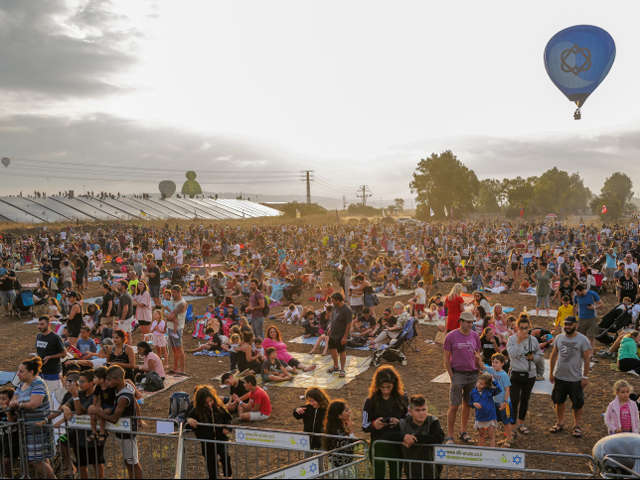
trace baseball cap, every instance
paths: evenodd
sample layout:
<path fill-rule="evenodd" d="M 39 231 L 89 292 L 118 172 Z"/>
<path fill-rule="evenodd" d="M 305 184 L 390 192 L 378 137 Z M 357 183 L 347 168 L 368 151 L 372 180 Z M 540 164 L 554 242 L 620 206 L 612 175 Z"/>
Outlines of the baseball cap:
<path fill-rule="evenodd" d="M 464 321 L 473 322 L 475 321 L 475 317 L 473 315 L 470 311 L 463 311 L 460 316 L 459 321 Z"/>
<path fill-rule="evenodd" d="M 578 321 L 576 317 L 574 316 L 569 316 L 564 319 L 564 323 L 578 323 Z"/>

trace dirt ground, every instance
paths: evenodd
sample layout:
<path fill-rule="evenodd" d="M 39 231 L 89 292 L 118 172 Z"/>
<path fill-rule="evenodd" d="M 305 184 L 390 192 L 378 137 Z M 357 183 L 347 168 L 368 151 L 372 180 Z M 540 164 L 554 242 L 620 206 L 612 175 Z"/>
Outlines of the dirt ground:
<path fill-rule="evenodd" d="M 640 391 L 640 379 L 632 375 L 612 372 L 609 361 L 602 361 L 593 368 L 587 389 L 582 424 L 584 435 L 581 439 L 571 438 L 571 419 L 567 418 L 565 431 L 558 434 L 549 434 L 549 429 L 556 422 L 550 395 L 533 395 L 527 423 L 532 433 L 528 436 L 518 435 L 515 448 L 559 452 L 590 454 L 593 445 L 607 433 L 602 416 L 613 397 L 611 389 L 614 382 L 622 378 L 630 382 L 636 391 Z M 425 344 L 425 339 L 435 339 L 436 327 L 418 325 L 418 352 L 408 352 L 408 365 L 394 364 L 402 376 L 408 394 L 422 394 L 426 396 L 433 412 L 438 416 L 445 428 L 449 394 L 449 385 L 431 383 L 432 379 L 444 372 L 442 346 Z M 213 384 L 222 397 L 227 392 L 211 379 L 229 369 L 228 358 L 187 355 L 186 370 L 191 379 L 150 399 L 143 406 L 143 416 L 167 417 L 170 395 L 175 391 L 185 391 L 192 394 L 195 386 L 204 383 Z M 35 349 L 36 325 L 25 325 L 13 318 L 0 317 L 0 344 L 2 351 L 0 369 L 11 371 Z M 292 417 L 292 410 L 305 402 L 299 398 L 305 393 L 302 389 L 272 387 L 267 390 L 272 402 L 273 412 L 271 418 L 259 427 L 300 431 L 303 425 Z M 358 437 L 369 438 L 361 430 L 358 422 L 361 418 L 361 410 L 375 369 L 371 368 L 340 390 L 328 392 L 332 397 L 346 399 L 355 413 Z M 535 297 L 511 293 L 487 295 L 492 304 L 498 302 L 507 307 L 514 307 L 516 316 L 527 305 L 530 314 L 535 304 Z M 270 324 L 278 325 L 285 341 L 303 334 L 302 328 L 266 320 L 265 331 Z M 376 307 L 376 316 L 397 300 L 406 303 L 410 295 L 391 298 L 381 297 L 381 304 Z M 532 325 L 551 328 L 554 319 L 532 317 Z M 608 311 L 616 301 L 611 293 L 602 296 L 606 306 L 599 312 L 600 316 Z M 193 302 L 196 315 L 204 313 L 208 298 Z M 311 346 L 300 344 L 288 344 L 289 351 L 308 352 Z M 22 283 L 35 281 L 35 272 L 19 273 Z M 185 349 L 198 346 L 198 341 L 187 336 L 185 340 Z M 99 295 L 97 283 L 92 283 L 86 297 Z M 441 283 L 437 290 L 447 294 L 453 284 Z M 350 355 L 367 356 L 368 352 L 348 349 Z M 139 341 L 141 335 L 136 331 L 133 342 Z M 303 297 L 312 296 L 308 290 Z M 279 311 L 279 306 L 270 313 Z M 603 347 L 598 344 L 596 351 Z"/>

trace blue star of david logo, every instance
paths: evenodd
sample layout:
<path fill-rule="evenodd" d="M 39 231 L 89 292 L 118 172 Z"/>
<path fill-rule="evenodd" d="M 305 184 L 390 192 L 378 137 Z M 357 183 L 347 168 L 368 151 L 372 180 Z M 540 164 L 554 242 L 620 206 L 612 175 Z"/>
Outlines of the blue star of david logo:
<path fill-rule="evenodd" d="M 310 466 L 310 471 L 312 474 L 316 473 L 317 469 L 317 465 L 316 463 L 312 463 Z"/>
<path fill-rule="evenodd" d="M 300 443 L 300 445 L 304 447 L 307 446 L 308 443 L 306 438 L 302 438 L 299 443 Z"/>
<path fill-rule="evenodd" d="M 238 432 L 237 435 L 237 439 L 242 440 L 246 439 L 245 438 L 245 434 L 242 432 Z"/>
<path fill-rule="evenodd" d="M 122 422 L 122 426 L 125 428 L 128 428 L 129 426 L 129 422 L 125 420 L 125 421 Z"/>
<path fill-rule="evenodd" d="M 437 454 L 438 458 L 442 459 L 446 457 L 446 454 L 444 450 L 440 449 L 437 452 Z"/>
<path fill-rule="evenodd" d="M 518 455 L 517 455 L 513 457 L 512 461 L 517 465 L 519 465 L 523 463 L 523 458 Z"/>

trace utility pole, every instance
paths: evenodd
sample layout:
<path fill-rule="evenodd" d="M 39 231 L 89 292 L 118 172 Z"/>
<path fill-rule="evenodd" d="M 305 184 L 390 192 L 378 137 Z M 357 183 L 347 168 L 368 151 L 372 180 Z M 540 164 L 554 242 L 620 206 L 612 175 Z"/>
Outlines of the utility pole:
<path fill-rule="evenodd" d="M 310 182 L 314 181 L 314 171 L 312 170 L 304 170 L 306 171 L 301 171 L 302 176 L 301 177 L 301 181 L 306 181 L 307 203 L 308 204 L 312 203 L 311 202 L 311 197 Z"/>
<path fill-rule="evenodd" d="M 366 204 L 367 198 L 372 196 L 372 194 L 370 193 L 368 185 L 361 185 L 358 192 L 357 191 L 356 195 L 358 198 L 362 198 L 362 205 L 366 207 Z M 360 192 L 361 189 L 361 194 Z"/>
<path fill-rule="evenodd" d="M 343 195 L 343 209 L 347 210 L 345 209 L 347 208 L 346 201 L 346 196 Z"/>

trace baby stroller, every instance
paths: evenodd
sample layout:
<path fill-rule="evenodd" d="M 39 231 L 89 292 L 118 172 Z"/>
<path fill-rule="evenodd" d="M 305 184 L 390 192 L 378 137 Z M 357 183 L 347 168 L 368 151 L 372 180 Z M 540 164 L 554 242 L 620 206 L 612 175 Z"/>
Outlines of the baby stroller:
<path fill-rule="evenodd" d="M 407 359 L 404 351 L 408 348 L 412 348 L 410 344 L 411 342 L 417 335 L 415 328 L 415 319 L 412 318 L 405 324 L 403 329 L 399 336 L 391 341 L 389 345 L 381 345 L 373 354 L 371 363 L 374 367 L 378 367 L 383 359 L 389 362 L 397 362 L 407 366 Z"/>
<path fill-rule="evenodd" d="M 17 294 L 16 298 L 13 305 L 13 310 L 19 319 L 26 317 L 33 316 L 33 308 L 35 304 L 33 297 L 33 290 L 23 290 Z"/>

